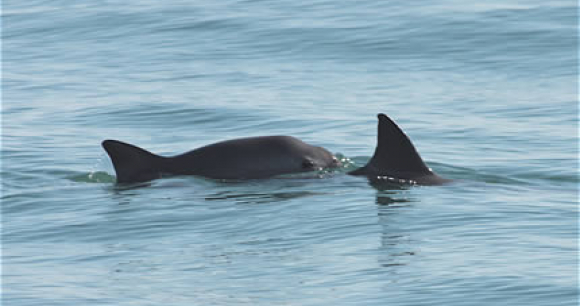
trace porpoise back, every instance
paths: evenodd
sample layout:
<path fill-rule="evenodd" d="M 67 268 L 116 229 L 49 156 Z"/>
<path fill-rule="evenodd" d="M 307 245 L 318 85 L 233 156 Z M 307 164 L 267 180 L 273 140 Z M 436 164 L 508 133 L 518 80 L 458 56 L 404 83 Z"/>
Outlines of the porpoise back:
<path fill-rule="evenodd" d="M 117 183 L 126 183 L 148 181 L 166 175 L 196 175 L 214 179 L 261 179 L 286 174 L 297 173 L 338 166 L 339 162 L 330 152 L 323 148 L 310 145 L 296 138 L 288 136 L 263 136 L 237 139 L 220 142 L 199 148 L 183 154 L 171 157 L 162 157 L 132 145 L 114 140 L 105 140 L 102 144 L 112 160 L 117 176 Z"/>
<path fill-rule="evenodd" d="M 117 183 L 129 183 L 149 181 L 167 175 L 195 175 L 215 179 L 261 179 L 280 175 L 304 172 L 337 167 L 342 164 L 329 151 L 321 147 L 313 146 L 291 136 L 263 136 L 224 141 L 205 146 L 174 157 L 163 157 L 129 144 L 114 140 L 104 140 L 102 145 L 111 158 L 117 177 Z M 404 184 L 437 185 L 451 182 L 434 173 L 424 162 L 407 136 L 387 115 L 379 114 L 377 145 L 373 156 L 365 166 L 347 173 L 351 175 L 366 176 L 370 179 L 383 179 Z"/>

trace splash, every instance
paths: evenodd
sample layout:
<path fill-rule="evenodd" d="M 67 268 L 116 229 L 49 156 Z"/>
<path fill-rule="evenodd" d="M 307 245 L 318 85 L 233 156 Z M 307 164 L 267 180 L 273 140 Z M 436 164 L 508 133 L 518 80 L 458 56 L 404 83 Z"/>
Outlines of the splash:
<path fill-rule="evenodd" d="M 83 173 L 69 177 L 69 179 L 75 182 L 94 183 L 115 183 L 116 179 L 115 180 L 115 176 L 111 175 L 106 172 L 102 171 L 97 171 L 95 172 Z"/>

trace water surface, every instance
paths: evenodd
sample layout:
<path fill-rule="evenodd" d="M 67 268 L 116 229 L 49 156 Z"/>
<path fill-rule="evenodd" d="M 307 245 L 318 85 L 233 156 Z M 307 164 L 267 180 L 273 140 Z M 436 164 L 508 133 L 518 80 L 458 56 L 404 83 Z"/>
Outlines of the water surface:
<path fill-rule="evenodd" d="M 568 1 L 451 1 L 306 1 L 105 1 L 3 1 L 2 22 L 2 303 L 13 305 L 578 305 L 578 61 L 577 2 Z M 187 176 L 165 179 L 130 188 L 114 185 L 114 170 L 99 142 L 110 137 L 135 144 L 160 154 L 173 155 L 219 140 L 260 135 L 291 135 L 326 148 L 345 159 L 349 168 L 364 165 L 375 149 L 376 113 L 385 112 L 406 131 L 425 160 L 437 173 L 459 181 L 448 186 L 395 188 L 337 172 L 304 177 L 224 183 Z"/>

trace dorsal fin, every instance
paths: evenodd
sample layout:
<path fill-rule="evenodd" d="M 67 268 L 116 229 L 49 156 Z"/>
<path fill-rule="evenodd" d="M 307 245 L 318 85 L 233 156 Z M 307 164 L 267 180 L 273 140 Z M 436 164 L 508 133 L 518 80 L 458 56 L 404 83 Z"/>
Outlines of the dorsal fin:
<path fill-rule="evenodd" d="M 145 182 L 160 177 L 162 170 L 163 162 L 165 158 L 154 154 L 150 152 L 135 146 L 115 140 L 105 140 L 101 144 L 112 160 L 115 170 L 117 179 L 117 183 L 122 183 Z"/>
<path fill-rule="evenodd" d="M 348 173 L 354 175 L 365 175 L 388 176 L 405 179 L 423 175 L 433 174 L 431 170 L 427 167 L 413 145 L 410 140 L 405 134 L 389 117 L 384 114 L 379 114 L 377 145 L 373 156 L 366 166 Z"/>

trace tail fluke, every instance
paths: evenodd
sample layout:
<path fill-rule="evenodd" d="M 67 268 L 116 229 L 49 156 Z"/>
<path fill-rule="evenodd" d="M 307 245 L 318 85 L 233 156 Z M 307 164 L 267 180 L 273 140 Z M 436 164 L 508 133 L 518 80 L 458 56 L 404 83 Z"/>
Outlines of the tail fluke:
<path fill-rule="evenodd" d="M 379 176 L 386 176 L 396 178 L 413 180 L 419 177 L 428 176 L 436 176 L 425 164 L 408 137 L 405 134 L 392 120 L 384 114 L 379 114 L 377 145 L 373 156 L 366 166 L 350 172 L 349 174 L 356 175 Z"/>
<path fill-rule="evenodd" d="M 116 173 L 117 183 L 128 183 L 143 182 L 158 178 L 161 176 L 163 163 L 165 158 L 154 154 L 135 146 L 115 140 L 106 140 L 101 143 L 103 147 L 111 158 Z"/>

